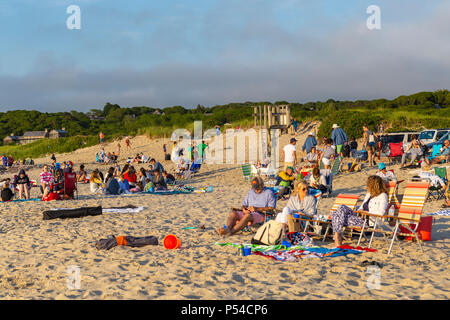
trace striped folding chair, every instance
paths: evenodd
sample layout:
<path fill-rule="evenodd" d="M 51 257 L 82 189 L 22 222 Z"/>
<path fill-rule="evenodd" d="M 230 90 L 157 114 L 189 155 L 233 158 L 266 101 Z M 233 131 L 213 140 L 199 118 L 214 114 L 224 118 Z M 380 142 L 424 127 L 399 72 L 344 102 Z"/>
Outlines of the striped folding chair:
<path fill-rule="evenodd" d="M 369 249 L 372 242 L 374 233 L 381 233 L 389 235 L 393 235 L 388 252 L 389 255 L 397 236 L 406 236 L 410 237 L 413 235 L 416 239 L 421 250 L 423 252 L 421 241 L 417 235 L 417 231 L 423 209 L 423 207 L 427 197 L 429 184 L 428 182 L 409 182 L 406 187 L 398 213 L 399 214 L 394 216 L 388 215 L 381 216 L 368 213 L 360 212 L 363 216 L 369 216 L 376 217 L 375 224 L 373 227 L 368 228 L 364 225 L 361 232 L 366 231 L 372 232 L 371 240 L 369 244 Z M 382 222 L 386 219 L 392 219 L 395 224 L 394 229 Z M 377 229 L 377 226 L 389 228 L 388 230 L 382 229 Z M 411 233 L 405 233 L 407 229 Z"/>
<path fill-rule="evenodd" d="M 319 227 L 326 226 L 325 234 L 324 232 L 322 240 L 324 242 L 331 228 L 331 214 L 341 205 L 347 205 L 350 209 L 355 210 L 357 204 L 360 196 L 356 194 L 339 194 L 336 199 L 330 211 L 329 215 L 318 215 L 317 219 L 298 218 L 298 220 L 306 222 L 304 229 L 304 233 L 310 225 L 314 230 L 314 225 L 317 229 Z M 322 237 L 321 233 L 316 231 L 313 233 L 308 233 L 314 235 Z"/>
<path fill-rule="evenodd" d="M 249 181 L 253 178 L 252 169 L 250 164 L 243 164 L 241 167 L 243 175 L 243 179 L 247 181 Z"/>

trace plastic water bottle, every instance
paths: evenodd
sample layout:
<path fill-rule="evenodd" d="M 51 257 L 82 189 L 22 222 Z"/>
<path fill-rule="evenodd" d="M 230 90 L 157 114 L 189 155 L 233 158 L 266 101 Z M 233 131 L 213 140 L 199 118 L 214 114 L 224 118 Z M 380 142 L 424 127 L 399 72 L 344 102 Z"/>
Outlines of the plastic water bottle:
<path fill-rule="evenodd" d="M 393 206 L 392 204 L 389 208 L 388 213 L 388 215 L 393 216 L 395 212 L 394 204 Z"/>

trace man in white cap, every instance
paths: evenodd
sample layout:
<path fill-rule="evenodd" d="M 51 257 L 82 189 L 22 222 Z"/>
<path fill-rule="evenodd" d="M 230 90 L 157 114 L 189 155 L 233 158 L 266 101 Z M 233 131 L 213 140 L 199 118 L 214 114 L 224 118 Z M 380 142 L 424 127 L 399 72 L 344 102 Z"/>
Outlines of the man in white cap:
<path fill-rule="evenodd" d="M 309 132 L 308 136 L 305 141 L 302 147 L 302 151 L 305 151 L 306 153 L 310 153 L 312 148 L 316 146 L 317 144 L 317 143 L 314 132 L 312 131 L 310 132 Z"/>
<path fill-rule="evenodd" d="M 346 142 L 348 143 L 348 138 L 344 130 L 337 125 L 338 124 L 333 124 L 333 129 L 331 137 L 333 143 L 336 147 L 336 153 L 341 155 L 342 158 L 342 156 L 341 152 L 343 147 Z"/>

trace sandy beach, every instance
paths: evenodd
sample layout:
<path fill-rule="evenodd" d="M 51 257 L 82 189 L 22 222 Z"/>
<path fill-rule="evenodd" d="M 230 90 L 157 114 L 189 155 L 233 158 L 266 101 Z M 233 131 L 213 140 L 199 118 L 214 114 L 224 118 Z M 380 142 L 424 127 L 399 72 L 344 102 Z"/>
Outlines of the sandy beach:
<path fill-rule="evenodd" d="M 231 207 L 239 206 L 251 186 L 243 180 L 240 165 L 203 165 L 199 174 L 186 184 L 197 188 L 213 186 L 214 192 L 199 194 L 155 195 L 139 195 L 112 197 L 91 194 L 87 184 L 79 184 L 79 200 L 44 202 L 36 201 L 1 203 L 0 232 L 0 299 L 276 299 L 450 299 L 450 281 L 448 272 L 450 236 L 450 217 L 436 216 L 433 225 L 432 241 L 424 242 L 424 253 L 421 253 L 416 243 L 396 241 L 392 254 L 387 256 L 388 245 L 380 238 L 376 238 L 373 245 L 377 252 L 339 257 L 306 259 L 295 262 L 279 262 L 255 255 L 240 257 L 235 248 L 216 246 L 214 242 L 250 242 L 251 234 L 239 234 L 225 239 L 217 235 L 214 228 L 223 226 Z M 106 214 L 75 219 L 42 220 L 42 212 L 52 208 L 70 208 L 100 205 L 104 208 L 129 205 L 146 207 L 140 213 Z M 366 178 L 377 171 L 373 168 L 354 173 L 337 175 L 333 183 L 333 197 L 320 200 L 319 211 L 329 211 L 338 193 L 359 193 L 363 200 Z M 121 164 L 128 157 L 142 151 L 160 161 L 168 171 L 173 171 L 174 165 L 171 161 L 163 161 L 162 145 L 170 139 L 150 139 L 139 136 L 131 138 L 132 150 L 127 151 L 122 140 Z M 156 236 L 161 244 L 139 248 L 119 246 L 108 251 L 95 249 L 95 241 L 111 235 Z M 56 154 L 58 162 L 73 160 L 76 171 L 83 162 L 90 173 L 96 167 L 105 172 L 109 165 L 95 165 L 95 153 L 99 151 L 99 145 L 67 154 Z M 369 289 L 367 267 L 359 266 L 363 260 L 374 260 L 382 264 L 380 289 Z M 81 274 L 81 289 L 71 291 L 67 285 L 68 276 L 67 269 L 71 266 L 79 266 Z M 165 250 L 161 243 L 166 234 L 175 234 L 182 240 L 181 249 Z M 443 201 L 426 201 L 423 214 L 438 212 Z M 392 167 L 399 179 L 410 179 L 414 171 L 402 171 L 397 165 Z M 301 149 L 307 130 L 298 135 L 297 151 Z M 41 169 L 35 168 L 28 171 L 30 178 L 37 179 Z M 105 151 L 116 151 L 117 142 L 105 144 Z M 314 241 L 317 245 L 332 248 L 334 243 Z M 51 163 L 48 157 L 36 160 L 37 164 Z M 281 137 L 281 146 L 287 143 L 290 135 Z M 282 209 L 287 201 L 277 201 L 277 208 Z M 205 229 L 181 229 L 205 225 Z M 403 193 L 405 182 L 399 187 L 399 196 Z M 39 195 L 38 188 L 34 188 L 32 198 Z M 344 244 L 356 245 L 355 240 Z M 13 176 L 7 173 L 1 177 Z"/>

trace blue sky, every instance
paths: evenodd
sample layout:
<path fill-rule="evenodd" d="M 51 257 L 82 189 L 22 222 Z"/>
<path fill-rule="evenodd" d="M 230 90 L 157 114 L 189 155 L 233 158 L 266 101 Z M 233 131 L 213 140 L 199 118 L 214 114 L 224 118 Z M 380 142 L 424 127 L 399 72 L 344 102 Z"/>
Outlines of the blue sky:
<path fill-rule="evenodd" d="M 300 102 L 334 99 L 368 99 L 382 97 L 389 98 L 418 91 L 450 88 L 450 45 L 448 39 L 450 28 L 450 3 L 443 0 L 370 0 L 318 0 L 314 1 L 298 0 L 168 0 L 164 1 L 146 0 L 3 0 L 0 4 L 0 111 L 15 109 L 34 109 L 46 111 L 87 110 L 102 107 L 107 101 L 126 106 L 143 105 L 161 107 L 176 105 L 191 107 L 201 104 L 208 106 L 239 101 L 271 101 L 284 100 Z M 382 30 L 370 31 L 366 29 L 366 8 L 373 4 L 381 6 Z M 81 8 L 81 30 L 67 30 L 66 25 L 66 7 L 74 4 Z"/>

